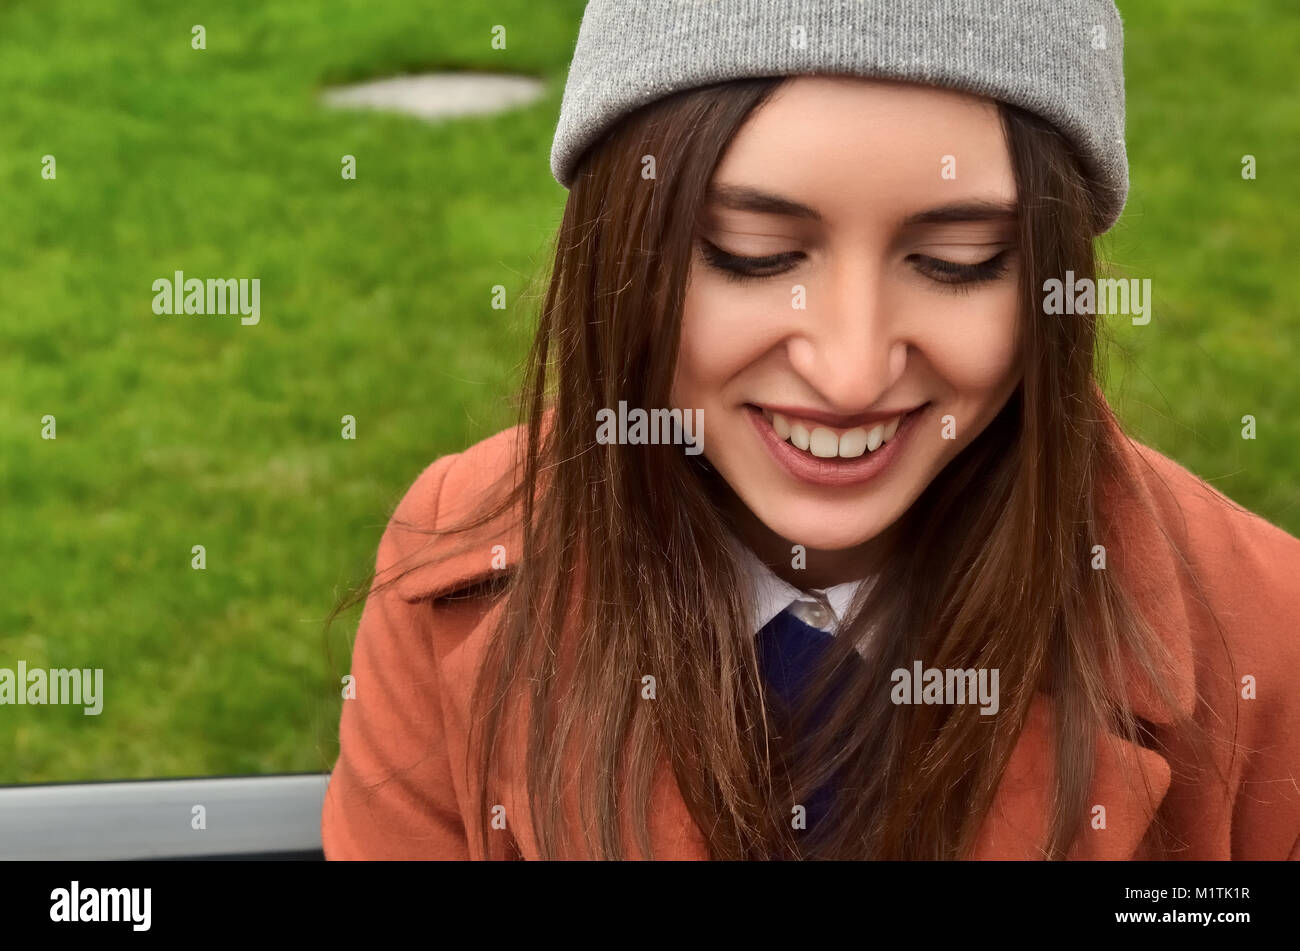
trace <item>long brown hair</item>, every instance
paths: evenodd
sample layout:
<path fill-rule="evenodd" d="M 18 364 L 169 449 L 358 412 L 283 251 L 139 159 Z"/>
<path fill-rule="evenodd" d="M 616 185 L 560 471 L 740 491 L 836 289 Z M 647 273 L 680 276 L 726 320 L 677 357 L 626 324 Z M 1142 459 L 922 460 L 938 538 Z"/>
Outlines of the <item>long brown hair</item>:
<path fill-rule="evenodd" d="M 707 463 L 672 446 L 596 444 L 595 419 L 603 407 L 669 407 L 684 296 L 697 222 L 714 169 L 737 130 L 783 79 L 741 79 L 670 96 L 628 115 L 583 158 L 566 204 L 524 386 L 519 460 L 506 493 L 466 529 L 513 507 L 522 521 L 523 547 L 476 685 L 470 750 L 476 750 L 480 817 L 489 815 L 496 758 L 508 728 L 527 738 L 524 774 L 540 856 L 624 858 L 630 829 L 641 855 L 651 855 L 646 812 L 656 764 L 666 761 L 713 858 L 960 858 L 969 856 L 1035 692 L 1047 692 L 1053 706 L 1058 764 L 1046 858 L 1064 857 L 1084 823 L 1098 725 L 1137 740 L 1140 729 L 1111 673 L 1133 658 L 1163 691 L 1163 649 L 1111 572 L 1091 569 L 1092 546 L 1108 536 L 1097 501 L 1101 481 L 1117 477 L 1115 450 L 1104 436 L 1105 405 L 1096 386 L 1097 326 L 1091 316 L 1045 317 L 1039 306 L 1044 279 L 1095 276 L 1092 209 L 1086 179 L 1066 140 L 1045 121 L 1012 106 L 999 106 L 1016 176 L 1020 225 L 1023 381 L 996 419 L 944 469 L 902 519 L 897 544 L 842 626 L 817 680 L 847 684 L 827 713 L 783 709 L 764 690 L 748 620 L 746 579 L 728 542 L 727 487 Z M 983 717 L 976 705 L 895 705 L 889 698 L 888 672 L 920 660 L 927 667 L 999 670 L 1001 712 Z M 827 819 L 808 834 L 791 830 L 791 809 L 831 780 L 842 791 Z M 469 825 L 490 855 L 487 822 Z M 657 684 L 656 700 L 641 699 L 646 675 Z M 642 177 L 648 154 L 655 157 L 655 177 Z M 860 647 L 867 664 L 849 663 Z"/>

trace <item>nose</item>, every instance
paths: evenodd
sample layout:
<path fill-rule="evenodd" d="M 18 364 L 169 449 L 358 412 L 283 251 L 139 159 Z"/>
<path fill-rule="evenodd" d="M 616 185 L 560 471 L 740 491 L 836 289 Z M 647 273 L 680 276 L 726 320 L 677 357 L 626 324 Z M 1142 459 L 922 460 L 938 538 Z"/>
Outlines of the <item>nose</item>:
<path fill-rule="evenodd" d="M 859 258 L 828 269 L 827 280 L 805 286 L 805 310 L 794 310 L 795 330 L 787 340 L 787 355 L 793 368 L 825 399 L 830 410 L 847 414 L 864 411 L 883 402 L 906 370 L 910 344 L 902 324 L 891 307 L 880 266 Z"/>

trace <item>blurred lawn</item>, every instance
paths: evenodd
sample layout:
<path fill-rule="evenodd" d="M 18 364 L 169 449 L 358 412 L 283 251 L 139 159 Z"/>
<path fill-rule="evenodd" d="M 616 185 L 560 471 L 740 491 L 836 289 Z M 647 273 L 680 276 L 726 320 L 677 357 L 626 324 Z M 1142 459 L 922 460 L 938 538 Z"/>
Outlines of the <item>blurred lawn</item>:
<path fill-rule="evenodd" d="M 1300 5 L 1293 0 L 1118 0 L 1126 26 L 1127 138 L 1133 186 L 1123 220 L 1103 241 L 1103 252 L 1126 277 L 1151 278 L 1155 307 L 1150 325 L 1133 326 L 1127 318 L 1107 318 L 1114 333 L 1106 393 L 1135 436 L 1173 457 L 1239 503 L 1300 536 L 1300 72 Z M 1242 157 L 1256 156 L 1257 179 L 1242 180 Z M 1257 420 L 1257 439 L 1241 439 L 1243 415 Z"/>
<path fill-rule="evenodd" d="M 4 211 L 0 247 L 4 347 L 0 355 L 0 484 L 4 499 L 0 665 L 103 667 L 106 701 L 99 718 L 63 707 L 0 707 L 0 782 L 328 769 L 336 748 L 339 684 L 359 610 L 335 623 L 330 640 L 336 671 L 327 664 L 321 621 L 348 586 L 363 580 L 390 509 L 424 465 L 510 422 L 509 392 L 526 343 L 527 294 L 566 196 L 549 175 L 546 159 L 581 2 L 501 0 L 492 3 L 228 2 L 193 6 L 120 0 L 94 4 L 30 2 L 0 6 L 0 183 Z M 549 80 L 548 98 L 523 111 L 434 125 L 399 116 L 325 110 L 315 101 L 320 85 L 411 71 L 462 68 L 531 73 Z M 236 318 L 154 316 L 151 282 L 178 269 L 195 277 L 260 276 L 262 322 L 243 327 Z M 42 181 L 39 162 L 47 152 L 57 157 L 57 180 Z M 505 285 L 511 310 L 491 310 L 490 288 Z M 57 416 L 58 440 L 39 439 L 42 415 Z M 340 178 L 342 155 L 357 156 L 357 181 Z M 189 567 L 194 544 L 207 546 L 207 571 Z M 507 26 L 507 50 L 490 49 L 493 25 Z M 207 50 L 190 49 L 194 23 L 207 27 Z M 357 417 L 357 440 L 341 439 L 342 415 Z"/>
<path fill-rule="evenodd" d="M 358 610 L 334 624 L 329 664 L 320 624 L 339 595 L 366 575 L 387 513 L 426 463 L 505 426 L 536 284 L 566 193 L 550 179 L 547 157 L 582 0 L 400 3 L 229 0 L 219 6 L 117 1 L 89 4 L 0 1 L 0 323 L 0 481 L 5 513 L 0 526 L 0 666 L 104 667 L 106 702 L 99 718 L 61 707 L 0 707 L 0 783 L 328 769 L 336 748 L 338 685 Z M 1133 191 L 1127 215 L 1103 247 L 1126 275 L 1153 280 L 1157 310 L 1148 327 L 1116 321 L 1108 391 L 1135 432 L 1247 506 L 1300 535 L 1300 319 L 1296 307 L 1300 176 L 1300 19 L 1287 1 L 1242 3 L 1221 12 L 1221 0 L 1125 1 Z M 527 110 L 433 125 L 398 116 L 324 110 L 315 101 L 320 85 L 420 70 L 463 68 L 531 73 L 548 79 L 551 94 Z M 260 276 L 262 320 L 153 316 L 151 281 L 180 269 L 192 277 Z M 490 309 L 491 285 L 506 285 L 512 309 Z M 1259 439 L 1240 440 L 1240 416 L 1257 416 Z M 1241 181 L 1240 159 L 1257 155 L 1259 180 Z M 58 440 L 39 439 L 42 415 L 58 417 Z M 358 180 L 340 179 L 341 155 L 357 156 Z M 492 25 L 507 26 L 508 50 L 490 49 Z M 56 156 L 58 180 L 40 179 L 41 156 Z M 207 50 L 190 49 L 192 24 L 207 27 Z M 194 544 L 207 547 L 207 571 L 189 568 Z M 356 416 L 358 439 L 340 439 L 342 415 Z"/>

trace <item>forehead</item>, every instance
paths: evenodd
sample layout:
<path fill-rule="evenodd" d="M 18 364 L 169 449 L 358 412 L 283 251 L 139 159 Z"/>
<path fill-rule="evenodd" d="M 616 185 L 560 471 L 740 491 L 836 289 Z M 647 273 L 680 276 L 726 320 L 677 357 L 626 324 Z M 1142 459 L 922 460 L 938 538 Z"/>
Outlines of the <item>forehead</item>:
<path fill-rule="evenodd" d="M 1015 201 L 1014 171 L 995 102 L 964 93 L 914 84 L 846 77 L 800 76 L 785 82 L 768 101 L 754 111 L 730 144 L 714 175 L 714 182 L 759 187 L 815 208 L 829 226 L 840 220 L 898 220 L 926 207 L 962 200 Z"/>

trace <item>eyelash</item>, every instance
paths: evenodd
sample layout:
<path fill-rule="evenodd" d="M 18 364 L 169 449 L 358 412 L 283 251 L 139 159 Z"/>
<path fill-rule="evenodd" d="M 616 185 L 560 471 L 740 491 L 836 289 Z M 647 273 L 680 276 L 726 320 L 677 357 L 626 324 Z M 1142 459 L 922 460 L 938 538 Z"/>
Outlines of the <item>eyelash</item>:
<path fill-rule="evenodd" d="M 978 285 L 993 282 L 1004 275 L 1008 267 L 1009 248 L 984 261 L 969 265 L 952 262 L 923 255 L 910 255 L 918 264 L 917 270 L 932 281 L 958 292 L 966 292 Z M 790 270 L 789 266 L 761 273 L 765 269 L 793 264 L 804 256 L 802 252 L 789 252 L 759 257 L 738 256 L 725 251 L 708 241 L 701 238 L 702 254 L 707 264 L 724 275 L 729 281 L 744 283 L 782 275 Z"/>

